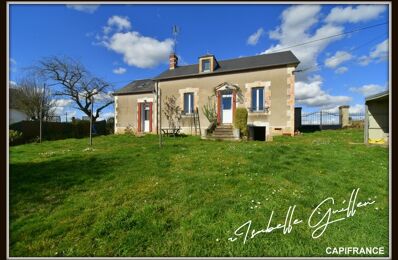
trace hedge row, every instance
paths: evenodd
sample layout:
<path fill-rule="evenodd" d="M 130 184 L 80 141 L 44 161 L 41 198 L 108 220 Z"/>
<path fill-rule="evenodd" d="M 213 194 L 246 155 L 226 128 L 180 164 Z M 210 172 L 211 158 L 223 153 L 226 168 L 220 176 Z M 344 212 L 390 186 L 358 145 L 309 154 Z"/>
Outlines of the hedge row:
<path fill-rule="evenodd" d="M 42 140 L 57 140 L 69 138 L 81 138 L 89 136 L 90 125 L 90 121 L 76 121 L 72 122 L 42 122 Z M 14 130 L 22 133 L 22 137 L 15 140 L 11 143 L 11 140 L 9 145 L 14 145 L 37 141 L 39 137 L 40 133 L 40 125 L 39 121 L 20 121 L 9 126 L 10 130 Z M 93 134 L 98 135 L 106 135 L 109 131 L 105 120 L 101 121 L 94 122 L 94 130 Z"/>

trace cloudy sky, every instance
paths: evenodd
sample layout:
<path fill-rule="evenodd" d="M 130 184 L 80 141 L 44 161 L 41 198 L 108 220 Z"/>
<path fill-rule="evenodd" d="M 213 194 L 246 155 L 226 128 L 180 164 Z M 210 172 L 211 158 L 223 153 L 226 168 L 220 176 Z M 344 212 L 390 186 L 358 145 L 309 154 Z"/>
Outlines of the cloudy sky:
<path fill-rule="evenodd" d="M 67 55 L 80 60 L 92 73 L 105 79 L 113 84 L 116 90 L 133 80 L 153 77 L 168 69 L 168 54 L 176 47 L 180 65 L 197 63 L 198 57 L 209 52 L 213 54 L 220 60 L 286 50 L 291 50 L 301 61 L 296 76 L 296 106 L 302 106 L 304 111 L 312 111 L 322 109 L 335 110 L 340 105 L 350 105 L 352 112 L 362 111 L 365 96 L 385 90 L 388 86 L 388 6 L 383 5 L 192 5 L 65 5 L 32 5 L 10 5 L 10 81 L 17 81 L 24 69 L 43 57 L 55 55 Z M 57 109 L 60 115 L 68 114 L 80 117 L 81 113 L 75 110 L 72 103 L 62 98 Z M 176 43 L 172 36 L 172 25 L 177 25 L 181 28 Z M 102 117 L 108 117 L 113 114 L 111 106 Z"/>

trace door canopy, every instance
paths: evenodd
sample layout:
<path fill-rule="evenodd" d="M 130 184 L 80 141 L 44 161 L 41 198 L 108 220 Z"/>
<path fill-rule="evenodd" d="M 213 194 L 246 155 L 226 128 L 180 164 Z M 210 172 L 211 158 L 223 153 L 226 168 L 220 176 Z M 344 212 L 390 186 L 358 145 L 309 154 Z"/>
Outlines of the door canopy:
<path fill-rule="evenodd" d="M 226 82 L 222 83 L 215 87 L 215 92 L 228 90 L 231 91 L 235 90 L 238 91 L 239 89 L 239 87 L 237 85 Z"/>

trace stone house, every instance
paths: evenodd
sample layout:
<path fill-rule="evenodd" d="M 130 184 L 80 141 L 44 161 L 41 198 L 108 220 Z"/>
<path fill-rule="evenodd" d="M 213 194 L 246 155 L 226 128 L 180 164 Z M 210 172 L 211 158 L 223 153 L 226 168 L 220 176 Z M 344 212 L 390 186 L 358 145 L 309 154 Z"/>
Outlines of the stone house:
<path fill-rule="evenodd" d="M 205 55 L 198 58 L 198 64 L 179 66 L 176 54 L 171 54 L 169 60 L 169 69 L 152 79 L 137 80 L 130 83 L 114 93 L 115 103 L 115 133 L 123 133 L 127 126 L 139 132 L 145 132 L 158 133 L 160 128 L 168 128 L 168 122 L 164 114 L 165 98 L 175 96 L 177 104 L 182 109 L 182 115 L 178 126 L 184 134 L 205 134 L 210 124 L 203 112 L 203 106 L 210 102 L 215 104 L 217 116 L 217 129 L 233 125 L 236 108 L 241 107 L 247 109 L 248 113 L 247 125 L 251 136 L 256 136 L 262 140 L 269 140 L 275 135 L 294 135 L 294 90 L 295 78 L 294 73 L 299 61 L 292 52 L 288 51 L 218 61 L 214 55 Z M 193 121 L 195 129 L 199 127 L 198 131 L 193 132 Z"/>

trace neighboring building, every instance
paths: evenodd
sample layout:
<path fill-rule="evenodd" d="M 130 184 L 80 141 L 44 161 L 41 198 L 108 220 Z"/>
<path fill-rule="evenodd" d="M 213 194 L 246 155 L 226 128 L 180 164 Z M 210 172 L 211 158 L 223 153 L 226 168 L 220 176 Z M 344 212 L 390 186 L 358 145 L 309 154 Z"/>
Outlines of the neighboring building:
<path fill-rule="evenodd" d="M 125 128 L 130 127 L 134 129 L 138 132 L 149 132 L 156 133 L 157 124 L 155 123 L 156 113 L 154 113 L 155 103 L 156 98 L 154 93 L 155 87 L 155 82 L 150 79 L 146 79 L 142 80 L 135 80 L 113 94 L 115 99 L 115 116 L 114 120 L 115 126 L 115 133 L 124 133 Z"/>
<path fill-rule="evenodd" d="M 385 91 L 371 96 L 366 97 L 365 102 L 365 128 L 364 126 L 365 143 L 388 144 L 389 140 L 389 92 Z"/>
<path fill-rule="evenodd" d="M 22 111 L 18 109 L 17 102 L 16 91 L 18 91 L 14 88 L 10 87 L 9 90 L 9 125 L 22 121 L 27 120 L 29 120 L 29 116 L 25 113 Z"/>
<path fill-rule="evenodd" d="M 162 128 L 168 128 L 168 122 L 163 112 L 157 115 L 158 103 L 163 111 L 165 97 L 176 96 L 178 105 L 184 110 L 180 123 L 181 131 L 187 134 L 193 134 L 192 129 L 193 115 L 198 111 L 200 131 L 203 135 L 211 124 L 203 114 L 202 109 L 204 105 L 208 103 L 209 97 L 216 103 L 218 125 L 228 125 L 233 124 L 236 107 L 245 107 L 248 111 L 248 126 L 252 133 L 261 130 L 266 140 L 270 139 L 273 135 L 294 135 L 294 88 L 295 78 L 293 73 L 299 62 L 291 51 L 282 52 L 218 61 L 214 55 L 207 55 L 199 57 L 198 64 L 183 66 L 178 66 L 178 57 L 174 54 L 170 55 L 169 69 L 153 79 L 134 81 L 115 93 L 115 133 L 121 133 L 129 125 L 140 132 L 157 132 L 159 120 Z"/>

